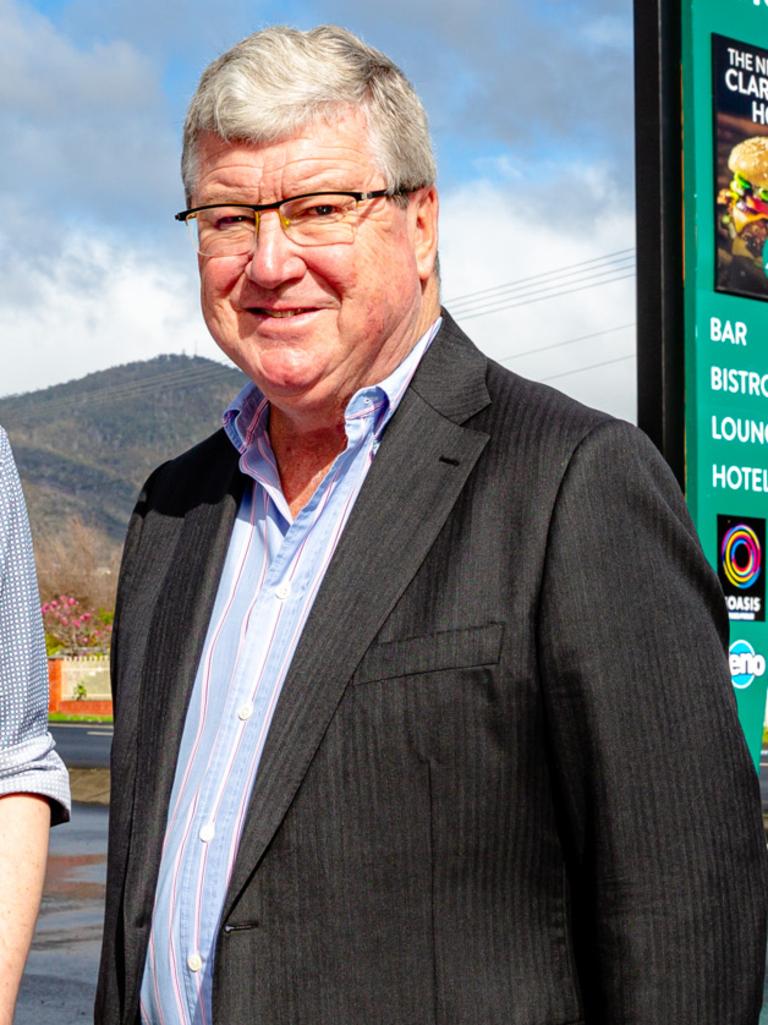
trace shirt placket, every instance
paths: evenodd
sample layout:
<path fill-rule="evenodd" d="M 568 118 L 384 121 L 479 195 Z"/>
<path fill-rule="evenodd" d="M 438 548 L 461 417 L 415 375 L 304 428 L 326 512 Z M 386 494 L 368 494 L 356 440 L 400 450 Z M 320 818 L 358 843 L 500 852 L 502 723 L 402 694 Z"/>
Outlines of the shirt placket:
<path fill-rule="evenodd" d="M 213 734 L 207 741 L 208 756 L 202 783 L 198 788 L 196 810 L 184 857 L 185 892 L 192 894 L 193 901 L 185 901 L 184 912 L 179 921 L 180 953 L 182 962 L 184 950 L 194 959 L 194 969 L 187 960 L 185 978 L 193 1007 L 198 1001 L 198 986 L 210 987 L 209 955 L 218 925 L 219 911 L 203 899 L 207 878 L 220 878 L 227 850 L 227 832 L 218 828 L 218 823 L 229 821 L 232 806 L 243 800 L 242 761 L 243 736 L 252 708 L 245 715 L 245 710 L 250 704 L 248 678 L 250 669 L 259 665 L 259 653 L 253 651 L 252 638 L 246 638 L 225 688 L 225 699 Z M 266 616 L 271 610 L 263 598 L 268 590 L 270 567 L 264 584 L 251 611 L 251 621 L 264 626 Z M 231 620 L 230 629 L 235 630 L 249 610 L 248 603 L 242 603 Z M 272 523 L 267 548 L 275 547 L 276 524 Z M 215 679 L 221 672 L 215 664 L 210 668 Z M 283 550 L 284 539 L 279 545 L 273 564 Z M 229 637 L 229 651 L 236 642 L 236 637 Z M 246 564 L 245 573 L 259 568 Z M 258 521 L 251 529 L 261 529 Z M 221 657 L 227 661 L 226 648 Z"/>

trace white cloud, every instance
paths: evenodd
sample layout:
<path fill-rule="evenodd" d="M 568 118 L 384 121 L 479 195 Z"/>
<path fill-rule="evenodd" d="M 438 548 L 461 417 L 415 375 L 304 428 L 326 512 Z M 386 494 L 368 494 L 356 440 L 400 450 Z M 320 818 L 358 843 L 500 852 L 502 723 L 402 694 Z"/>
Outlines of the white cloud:
<path fill-rule="evenodd" d="M 484 181 L 471 182 L 443 196 L 440 243 L 443 290 L 447 308 L 475 313 L 495 307 L 499 312 L 455 318 L 483 351 L 523 376 L 546 381 L 584 402 L 633 421 L 636 417 L 636 361 L 629 357 L 636 351 L 634 326 L 635 316 L 634 277 L 621 278 L 631 267 L 630 257 L 600 262 L 598 258 L 635 247 L 634 220 L 630 209 L 598 203 L 600 174 L 589 168 L 571 174 L 567 198 L 561 190 L 542 195 L 534 189 L 503 189 Z M 598 211 L 588 225 L 559 215 L 558 202 L 592 206 Z M 492 292 L 458 303 L 463 297 L 522 279 L 533 279 L 495 297 Z M 551 290 L 572 293 L 535 302 L 527 301 Z M 580 269 L 562 272 L 579 264 Z M 581 289 L 594 281 L 595 287 Z"/>
<path fill-rule="evenodd" d="M 49 267 L 26 261 L 15 265 L 0 297 L 0 336 L 4 339 L 0 391 L 2 395 L 33 390 L 118 364 L 150 358 L 158 354 L 184 351 L 224 361 L 224 357 L 210 338 L 198 309 L 196 273 L 192 266 L 188 272 L 94 238 L 75 237 Z"/>

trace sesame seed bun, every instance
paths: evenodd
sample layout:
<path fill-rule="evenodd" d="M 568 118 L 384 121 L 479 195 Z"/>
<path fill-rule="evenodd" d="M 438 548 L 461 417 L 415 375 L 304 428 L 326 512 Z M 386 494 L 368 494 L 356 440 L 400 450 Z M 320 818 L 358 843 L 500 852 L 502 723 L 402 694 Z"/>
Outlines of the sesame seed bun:
<path fill-rule="evenodd" d="M 734 173 L 738 173 L 746 179 L 754 186 L 761 188 L 768 188 L 768 136 L 761 136 L 747 139 L 735 147 L 731 152 L 728 163 L 729 169 Z"/>

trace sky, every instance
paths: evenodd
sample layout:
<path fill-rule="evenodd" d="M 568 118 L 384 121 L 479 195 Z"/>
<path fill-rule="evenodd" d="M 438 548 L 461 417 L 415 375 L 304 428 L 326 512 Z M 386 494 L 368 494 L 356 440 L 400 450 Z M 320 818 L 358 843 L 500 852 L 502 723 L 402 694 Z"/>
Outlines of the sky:
<path fill-rule="evenodd" d="M 382 5 L 338 0 L 223 0 L 214 7 L 209 0 L 0 0 L 0 136 L 3 140 L 0 180 L 0 396 L 21 393 L 80 377 L 91 371 L 172 351 L 225 360 L 208 334 L 199 311 L 195 257 L 172 213 L 185 206 L 178 170 L 181 129 L 187 104 L 206 63 L 244 36 L 268 24 L 342 24 L 390 55 L 412 80 L 427 108 L 439 169 L 443 302 L 482 350 L 524 376 L 547 381 L 587 403 L 632 420 L 635 416 L 635 358 L 632 7 L 630 0 L 484 0 L 392 0 Z"/>

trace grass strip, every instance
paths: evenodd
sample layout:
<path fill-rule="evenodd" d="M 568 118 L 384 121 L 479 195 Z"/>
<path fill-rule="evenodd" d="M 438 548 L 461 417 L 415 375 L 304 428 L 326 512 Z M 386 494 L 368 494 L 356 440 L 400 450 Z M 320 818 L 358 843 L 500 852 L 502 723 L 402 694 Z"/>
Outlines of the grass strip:
<path fill-rule="evenodd" d="M 81 715 L 58 712 L 50 712 L 48 716 L 49 723 L 90 723 L 113 724 L 113 717 L 109 715 Z"/>

